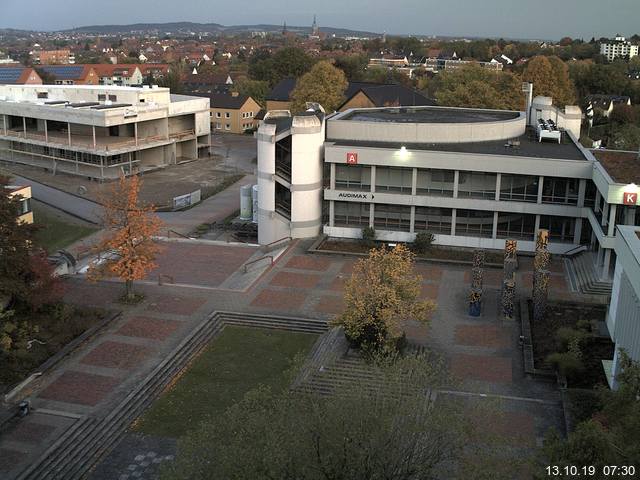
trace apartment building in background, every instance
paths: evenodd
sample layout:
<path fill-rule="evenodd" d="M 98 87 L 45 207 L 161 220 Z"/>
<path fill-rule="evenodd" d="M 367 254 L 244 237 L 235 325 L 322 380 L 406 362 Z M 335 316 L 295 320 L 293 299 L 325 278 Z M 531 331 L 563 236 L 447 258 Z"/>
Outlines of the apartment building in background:
<path fill-rule="evenodd" d="M 240 134 L 254 130 L 257 126 L 257 121 L 256 117 L 261 108 L 255 100 L 249 96 L 234 93 L 232 94 L 198 94 L 210 99 L 210 112 L 211 130 L 215 133 L 229 133 Z"/>
<path fill-rule="evenodd" d="M 148 88 L 112 86 L 15 85 L 0 85 L 0 157 L 3 161 L 41 167 L 54 173 L 61 172 L 102 180 L 116 179 L 121 173 L 127 175 L 165 167 L 208 155 L 210 126 L 209 99 L 171 94 L 168 88 Z"/>
<path fill-rule="evenodd" d="M 5 187 L 6 193 L 11 197 L 19 197 L 20 200 L 17 221 L 21 223 L 26 223 L 30 224 L 34 223 L 34 219 L 31 204 L 32 195 L 30 186 L 22 186 L 10 185 Z"/>
<path fill-rule="evenodd" d="M 616 57 L 625 57 L 632 58 L 638 55 L 639 47 L 637 44 L 633 44 L 629 41 L 627 41 L 625 37 L 618 34 L 614 39 L 600 44 L 600 53 L 606 57 L 609 61 L 613 61 Z"/>
<path fill-rule="evenodd" d="M 99 85 L 100 79 L 93 65 L 42 65 L 35 68 L 44 76 L 47 84 L 62 85 Z"/>
<path fill-rule="evenodd" d="M 57 50 L 36 50 L 32 52 L 32 59 L 34 64 L 49 65 L 66 65 L 75 63 L 75 54 L 68 49 L 61 49 Z"/>

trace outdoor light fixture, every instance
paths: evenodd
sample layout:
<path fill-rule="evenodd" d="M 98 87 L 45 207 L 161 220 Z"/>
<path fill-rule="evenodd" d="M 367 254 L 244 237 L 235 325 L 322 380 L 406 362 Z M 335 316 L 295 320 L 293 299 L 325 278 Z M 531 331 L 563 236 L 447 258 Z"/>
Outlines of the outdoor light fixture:
<path fill-rule="evenodd" d="M 400 159 L 406 159 L 408 155 L 408 151 L 406 147 L 407 146 L 401 146 L 400 150 L 399 151 L 399 155 Z"/>

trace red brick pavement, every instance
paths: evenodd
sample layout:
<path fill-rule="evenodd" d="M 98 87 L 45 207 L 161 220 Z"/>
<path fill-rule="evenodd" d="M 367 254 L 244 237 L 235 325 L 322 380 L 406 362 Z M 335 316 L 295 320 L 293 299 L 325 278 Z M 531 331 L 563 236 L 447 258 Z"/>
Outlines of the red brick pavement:
<path fill-rule="evenodd" d="M 344 274 L 342 274 L 342 276 L 335 277 L 329 287 L 329 290 L 337 292 L 343 292 L 344 290 L 345 283 L 350 277 Z"/>
<path fill-rule="evenodd" d="M 425 345 L 429 338 L 429 328 L 427 325 L 421 324 L 417 322 L 406 323 L 403 327 L 407 341 L 414 344 Z"/>
<path fill-rule="evenodd" d="M 339 296 L 331 295 L 327 295 L 320 298 L 314 309 L 316 312 L 328 314 L 334 314 L 336 315 L 342 313 L 344 309 L 344 299 L 341 295 Z"/>
<path fill-rule="evenodd" d="M 149 303 L 146 310 L 169 314 L 186 316 L 191 315 L 197 311 L 200 307 L 206 303 L 206 298 L 196 297 L 182 297 L 169 294 L 161 297 L 153 297 L 149 298 Z"/>
<path fill-rule="evenodd" d="M 535 420 L 533 415 L 525 412 L 518 412 L 502 411 L 495 415 L 487 416 L 483 418 L 475 416 L 474 420 L 481 431 L 486 431 L 496 436 L 499 443 L 512 445 L 520 447 L 533 447 L 535 444 Z"/>
<path fill-rule="evenodd" d="M 304 292 L 283 291 L 266 288 L 259 293 L 251 303 L 251 306 L 271 309 L 281 311 L 285 311 L 293 315 L 297 314 L 297 312 L 302 306 L 305 300 L 306 296 Z"/>
<path fill-rule="evenodd" d="M 341 273 L 350 275 L 352 273 L 357 260 L 353 259 L 348 259 L 347 261 L 346 259 L 340 271 Z"/>
<path fill-rule="evenodd" d="M 277 273 L 271 281 L 269 285 L 274 286 L 296 288 L 301 288 L 310 289 L 316 286 L 321 277 L 317 275 L 310 274 L 296 273 L 282 271 Z"/>
<path fill-rule="evenodd" d="M 149 353 L 149 348 L 119 342 L 109 341 L 105 341 L 91 350 L 88 354 L 83 357 L 80 363 L 108 368 L 130 369 L 138 365 Z"/>
<path fill-rule="evenodd" d="M 302 270 L 325 271 L 331 265 L 331 261 L 329 258 L 321 257 L 315 257 L 307 255 L 298 255 L 293 257 L 289 260 L 285 266 L 285 268 L 298 269 Z"/>
<path fill-rule="evenodd" d="M 180 327 L 181 322 L 172 320 L 167 320 L 141 316 L 136 316 L 132 318 L 116 332 L 116 334 L 131 337 L 139 337 L 157 340 L 163 340 L 169 337 L 176 330 Z"/>
<path fill-rule="evenodd" d="M 424 299 L 437 300 L 438 296 L 439 288 L 439 284 L 423 284 L 422 286 L 420 298 Z"/>
<path fill-rule="evenodd" d="M 78 305 L 87 306 L 106 307 L 110 302 L 117 301 L 124 293 L 124 285 L 117 283 L 93 283 L 86 281 L 81 282 L 77 281 L 68 281 L 66 284 L 66 291 L 64 296 L 64 300 L 70 303 Z"/>
<path fill-rule="evenodd" d="M 510 357 L 503 357 L 459 354 L 454 354 L 451 360 L 451 374 L 464 380 L 476 380 L 501 383 L 510 383 L 512 380 L 512 366 Z"/>
<path fill-rule="evenodd" d="M 27 443 L 39 443 L 51 435 L 56 429 L 56 427 L 31 421 L 21 421 L 11 432 L 10 437 L 11 439 Z"/>
<path fill-rule="evenodd" d="M 426 263 L 416 263 L 415 268 L 416 273 L 422 276 L 424 281 L 432 280 L 433 281 L 440 281 L 442 274 L 442 268 L 432 264 Z"/>
<path fill-rule="evenodd" d="M 483 285 L 495 287 L 498 287 L 502 285 L 504 274 L 502 270 L 494 269 L 485 269 L 483 276 Z M 470 285 L 472 277 L 472 272 L 469 270 L 465 271 L 464 280 L 465 283 Z"/>
<path fill-rule="evenodd" d="M 511 340 L 509 331 L 503 328 L 498 327 L 494 325 L 457 325 L 455 332 L 455 343 L 459 345 L 476 346 L 495 348 L 507 348 L 511 345 Z"/>
<path fill-rule="evenodd" d="M 185 243 L 165 243 L 162 251 L 157 259 L 158 267 L 148 274 L 148 279 L 155 281 L 159 274 L 170 275 L 176 283 L 183 283 L 216 287 L 242 266 L 256 251 L 256 249 L 247 247 L 193 244 Z"/>
<path fill-rule="evenodd" d="M 120 380 L 116 378 L 73 371 L 66 371 L 38 395 L 41 398 L 64 402 L 94 406 L 106 397 L 118 384 Z"/>

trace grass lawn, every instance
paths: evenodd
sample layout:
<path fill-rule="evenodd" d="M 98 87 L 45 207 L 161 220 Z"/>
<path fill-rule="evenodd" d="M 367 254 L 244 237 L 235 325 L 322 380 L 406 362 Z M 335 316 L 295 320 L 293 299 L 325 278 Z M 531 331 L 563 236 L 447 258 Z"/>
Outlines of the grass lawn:
<path fill-rule="evenodd" d="M 289 386 L 290 378 L 288 373 L 293 359 L 299 354 L 307 354 L 316 339 L 316 335 L 262 329 L 227 326 L 193 362 L 187 371 L 168 391 L 164 393 L 134 425 L 134 430 L 147 434 L 179 438 L 209 416 L 221 415 L 227 408 L 243 398 L 246 393 L 261 384 L 269 386 L 275 390 L 281 390 Z"/>
<path fill-rule="evenodd" d="M 32 201 L 32 207 L 34 214 L 34 223 L 40 227 L 35 236 L 36 243 L 51 253 L 64 248 L 77 241 L 95 232 L 98 228 L 73 223 L 64 220 L 63 217 L 56 215 L 51 209 Z"/>

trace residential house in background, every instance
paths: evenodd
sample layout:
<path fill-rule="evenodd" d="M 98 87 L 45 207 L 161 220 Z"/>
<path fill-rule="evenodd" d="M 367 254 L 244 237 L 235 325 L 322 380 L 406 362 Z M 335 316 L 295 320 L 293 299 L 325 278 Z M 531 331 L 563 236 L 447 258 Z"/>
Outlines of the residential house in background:
<path fill-rule="evenodd" d="M 52 78 L 52 84 L 59 85 L 99 85 L 99 78 L 95 70 L 93 65 L 44 65 L 37 68 L 38 71 Z"/>
<path fill-rule="evenodd" d="M 25 84 L 42 84 L 43 82 L 41 78 L 33 68 L 21 66 L 4 66 L 0 65 L 0 84 L 16 85 Z"/>
<path fill-rule="evenodd" d="M 257 127 L 257 121 L 256 117 L 261 107 L 254 99 L 248 96 L 236 94 L 215 94 L 201 95 L 210 99 L 211 125 L 212 132 L 221 132 L 239 134 L 253 130 Z"/>
<path fill-rule="evenodd" d="M 616 57 L 627 57 L 630 59 L 638 55 L 639 51 L 639 46 L 628 41 L 627 41 L 625 37 L 618 34 L 614 40 L 610 40 L 605 43 L 600 43 L 600 53 L 606 57 L 609 61 L 613 61 Z"/>
<path fill-rule="evenodd" d="M 608 117 L 612 112 L 615 106 L 622 105 L 631 105 L 631 100 L 629 96 L 595 94 L 586 97 L 585 100 L 586 105 L 591 104 L 594 110 L 600 112 L 603 116 Z"/>
<path fill-rule="evenodd" d="M 116 85 L 123 86 L 142 85 L 144 78 L 139 68 L 134 64 L 98 64 L 92 66 L 98 76 L 100 85 Z"/>
<path fill-rule="evenodd" d="M 208 75 L 204 74 L 192 73 L 184 77 L 182 84 L 185 90 L 192 93 L 214 94 L 227 94 L 229 93 L 234 82 L 230 74 L 226 73 Z"/>
<path fill-rule="evenodd" d="M 69 49 L 51 50 L 38 50 L 31 52 L 33 63 L 45 65 L 66 65 L 75 63 L 75 56 Z"/>
<path fill-rule="evenodd" d="M 20 196 L 20 202 L 17 220 L 18 222 L 32 224 L 34 221 L 31 205 L 31 201 L 32 195 L 30 186 L 16 186 L 10 185 L 6 187 L 9 197 Z"/>

